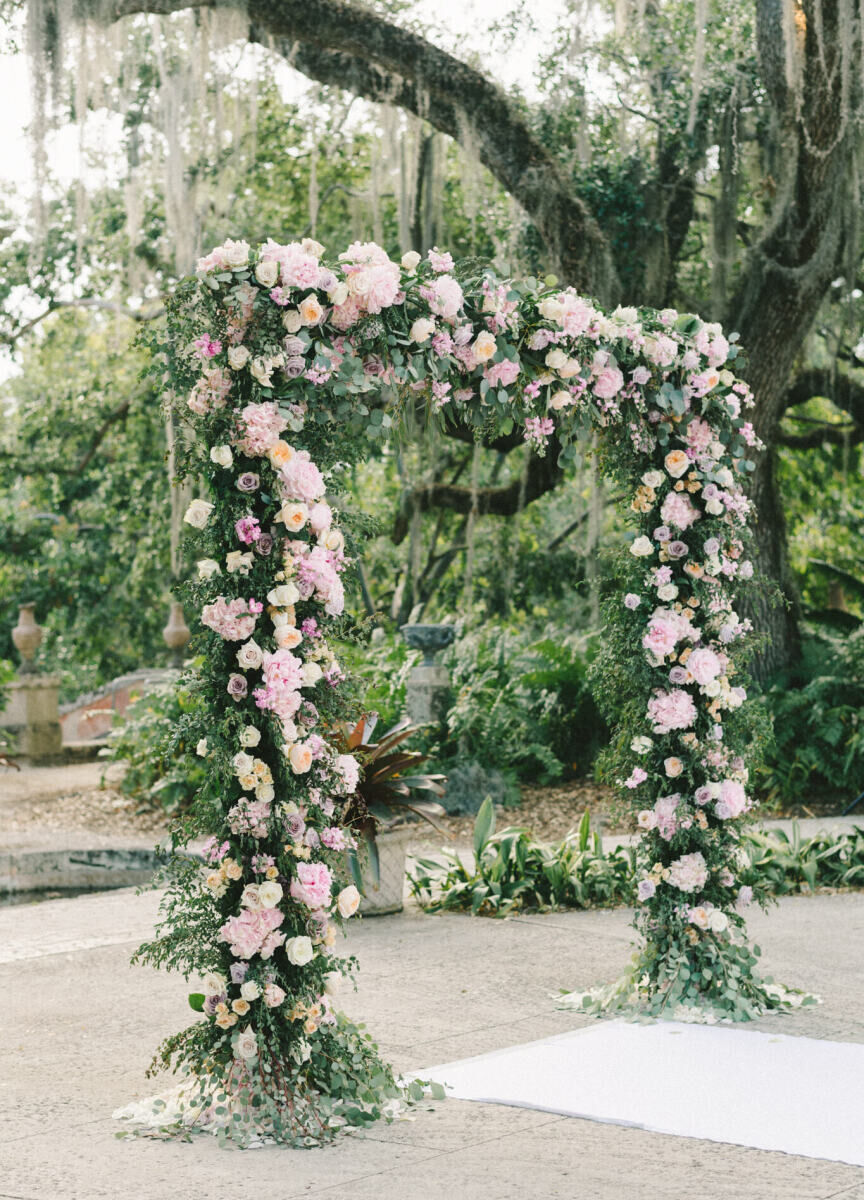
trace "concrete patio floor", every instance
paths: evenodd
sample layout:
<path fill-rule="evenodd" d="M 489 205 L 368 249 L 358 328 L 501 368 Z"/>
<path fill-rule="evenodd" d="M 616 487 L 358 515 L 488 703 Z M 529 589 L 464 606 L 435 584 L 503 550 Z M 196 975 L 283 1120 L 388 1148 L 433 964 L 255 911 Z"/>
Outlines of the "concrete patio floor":
<path fill-rule="evenodd" d="M 445 1101 L 405 1122 L 346 1137 L 332 1148 L 303 1152 L 270 1147 L 247 1152 L 222 1151 L 211 1137 L 198 1137 L 190 1144 L 115 1139 L 114 1108 L 171 1085 L 144 1079 L 144 1070 L 159 1039 L 190 1021 L 183 979 L 127 965 L 132 948 L 151 931 L 157 897 L 123 891 L 0 910 L 0 985 L 4 999 L 0 1097 L 0 1200 L 160 1200 L 218 1196 L 327 1197 L 331 1200 L 438 1200 L 545 1200 L 546 1196 L 590 1200 L 864 1200 L 864 1169 L 506 1107 Z M 578 1027 L 586 1018 L 554 1010 L 553 991 L 612 979 L 627 962 L 630 939 L 628 911 L 573 912 L 500 921 L 424 914 L 413 907 L 402 915 L 359 922 L 348 944 L 361 962 L 358 992 L 344 991 L 340 1006 L 367 1025 L 397 1069 L 417 1069 Z M 845 1041 L 864 1041 L 864 894 L 788 898 L 767 917 L 755 913 L 750 927 L 763 948 L 766 972 L 823 996 L 822 1007 L 760 1022 L 759 1028 Z"/>

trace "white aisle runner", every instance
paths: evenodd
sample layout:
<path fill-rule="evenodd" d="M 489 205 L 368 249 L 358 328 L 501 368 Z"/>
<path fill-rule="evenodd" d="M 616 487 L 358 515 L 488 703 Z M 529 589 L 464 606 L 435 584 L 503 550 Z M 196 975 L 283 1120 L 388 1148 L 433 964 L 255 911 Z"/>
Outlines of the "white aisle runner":
<path fill-rule="evenodd" d="M 636 1126 L 647 1130 L 864 1165 L 864 1045 L 664 1021 L 647 1025 L 614 1021 L 419 1072 L 419 1077 L 440 1081 L 454 1098 L 522 1106 L 599 1121 Z"/>

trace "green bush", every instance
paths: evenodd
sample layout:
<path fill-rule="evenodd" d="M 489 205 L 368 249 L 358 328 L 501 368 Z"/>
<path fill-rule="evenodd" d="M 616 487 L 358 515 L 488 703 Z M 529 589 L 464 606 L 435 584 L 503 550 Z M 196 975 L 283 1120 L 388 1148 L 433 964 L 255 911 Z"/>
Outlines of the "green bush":
<path fill-rule="evenodd" d="M 774 720 L 774 745 L 769 748 L 765 763 L 757 772 L 757 784 L 769 803 L 774 800 L 804 800 L 815 790 L 828 790 L 849 795 L 850 799 L 864 788 L 864 628 L 842 638 L 821 633 L 806 640 L 802 675 L 797 679 L 779 678 L 766 690 L 765 700 Z"/>
<path fill-rule="evenodd" d="M 204 778 L 204 761 L 195 754 L 197 735 L 195 731 L 196 703 L 194 696 L 182 685 L 160 685 L 131 703 L 111 735 L 110 758 L 127 766 L 120 787 L 125 794 L 138 800 L 144 808 L 161 808 L 168 815 L 184 813 L 189 808 Z"/>
<path fill-rule="evenodd" d="M 461 762 L 457 759 L 455 764 L 447 768 L 446 790 L 440 801 L 447 812 L 456 815 L 475 815 L 487 794 L 495 803 L 506 807 L 517 805 L 522 797 L 514 773 L 486 766 L 472 760 Z"/>

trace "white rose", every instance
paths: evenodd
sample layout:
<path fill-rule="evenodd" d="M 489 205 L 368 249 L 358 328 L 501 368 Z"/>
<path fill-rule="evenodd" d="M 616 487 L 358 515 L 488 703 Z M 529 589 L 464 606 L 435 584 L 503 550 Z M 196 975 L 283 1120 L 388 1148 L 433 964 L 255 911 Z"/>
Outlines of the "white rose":
<path fill-rule="evenodd" d="M 567 363 L 568 357 L 564 351 L 556 347 L 548 351 L 545 357 L 545 364 L 552 369 L 557 371 Z"/>
<path fill-rule="evenodd" d="M 209 458 L 213 463 L 224 468 L 230 468 L 233 464 L 233 456 L 231 448 L 226 444 L 211 447 Z"/>
<path fill-rule="evenodd" d="M 630 546 L 630 553 L 637 557 L 647 557 L 653 554 L 654 550 L 653 544 L 649 538 L 643 535 L 643 536 L 636 538 Z"/>
<path fill-rule="evenodd" d="M 202 984 L 203 991 L 206 996 L 216 996 L 225 994 L 227 989 L 227 982 L 224 976 L 212 971 L 203 977 Z"/>
<path fill-rule="evenodd" d="M 325 993 L 332 996 L 337 994 L 341 989 L 343 981 L 343 976 L 338 972 L 331 972 L 325 978 L 324 989 Z"/>
<path fill-rule="evenodd" d="M 556 411 L 568 406 L 573 402 L 573 398 L 570 392 L 562 389 L 554 393 L 549 400 L 549 407 Z"/>
<path fill-rule="evenodd" d="M 257 1055 L 257 1040 L 254 1031 L 248 1027 L 237 1035 L 234 1044 L 234 1056 L 246 1060 L 254 1059 Z"/>
<path fill-rule="evenodd" d="M 559 324 L 564 312 L 564 306 L 556 299 L 552 297 L 547 297 L 538 304 L 538 311 L 545 319 Z"/>
<path fill-rule="evenodd" d="M 206 757 L 208 753 L 208 743 L 206 737 L 198 741 L 196 748 L 196 754 L 201 757 Z"/>
<path fill-rule="evenodd" d="M 300 592 L 293 583 L 289 582 L 278 585 L 267 594 L 268 603 L 276 607 L 283 608 L 287 608 L 295 604 L 300 598 Z"/>
<path fill-rule="evenodd" d="M 631 742 L 631 750 L 639 755 L 643 755 L 649 752 L 653 745 L 653 739 L 647 736 L 642 735 L 633 738 Z"/>
<path fill-rule="evenodd" d="M 641 478 L 643 484 L 648 487 L 654 489 L 658 488 L 663 484 L 665 477 L 661 471 L 657 470 L 652 470 L 645 473 Z"/>
<path fill-rule="evenodd" d="M 241 997 L 247 1001 L 252 1002 L 259 998 L 261 994 L 261 989 L 258 983 L 253 980 L 242 983 L 240 990 Z"/>
<path fill-rule="evenodd" d="M 259 898 L 261 907 L 265 909 L 274 908 L 278 905 L 283 896 L 283 888 L 277 881 L 267 881 L 259 885 Z"/>
<path fill-rule="evenodd" d="M 712 680 L 701 688 L 702 693 L 708 697 L 711 698 L 718 696 L 721 690 L 721 685 L 717 679 Z"/>
<path fill-rule="evenodd" d="M 239 666 L 245 670 L 252 670 L 260 668 L 263 660 L 263 652 L 260 647 L 253 639 L 238 648 L 236 658 Z"/>
<path fill-rule="evenodd" d="M 255 727 L 250 725 L 245 727 L 241 732 L 239 740 L 241 745 L 245 747 L 255 747 L 260 743 L 261 737 L 260 731 Z"/>
<path fill-rule="evenodd" d="M 349 292 L 347 284 L 339 280 L 327 294 L 330 301 L 334 306 L 340 306 L 344 304 L 348 298 Z"/>
<path fill-rule="evenodd" d="M 712 932 L 719 933 L 725 931 L 729 924 L 728 916 L 721 909 L 714 909 L 710 914 L 708 920 L 708 927 Z"/>
<path fill-rule="evenodd" d="M 323 255 L 325 248 L 321 243 L 310 237 L 304 237 L 301 241 L 301 247 L 305 253 L 319 259 Z"/>
<path fill-rule="evenodd" d="M 559 369 L 558 373 L 562 379 L 566 379 L 571 378 L 580 372 L 580 364 L 578 360 L 573 358 L 568 358 L 564 365 Z"/>
<path fill-rule="evenodd" d="M 206 525 L 213 510 L 214 505 L 201 499 L 193 499 L 189 505 L 183 518 L 185 522 L 198 529 L 203 529 Z"/>
<path fill-rule="evenodd" d="M 404 270 L 411 272 L 415 271 L 420 262 L 421 256 L 418 252 L 412 250 L 402 255 L 401 264 Z"/>
<path fill-rule="evenodd" d="M 275 796 L 275 791 L 272 783 L 259 783 L 255 788 L 256 799 L 265 802 L 272 802 Z"/>
<path fill-rule="evenodd" d="M 657 592 L 658 598 L 663 601 L 673 601 L 678 595 L 679 589 L 675 584 L 670 583 L 660 587 Z"/>
<path fill-rule="evenodd" d="M 301 935 L 288 939 L 285 943 L 285 951 L 289 961 L 296 966 L 303 966 L 310 962 L 314 956 L 314 949 L 311 940 L 308 936 Z"/>
<path fill-rule="evenodd" d="M 341 553 L 344 549 L 345 543 L 343 534 L 337 530 L 331 529 L 320 534 L 318 540 L 319 544 L 332 552 Z"/>
<path fill-rule="evenodd" d="M 234 755 L 232 762 L 233 769 L 237 775 L 248 775 L 253 771 L 254 759 L 248 754 L 241 751 Z"/>
<path fill-rule="evenodd" d="M 239 370 L 246 366 L 250 357 L 250 352 L 247 347 L 240 345 L 235 345 L 228 348 L 228 365 L 235 370 Z"/>
<path fill-rule="evenodd" d="M 263 287 L 270 288 L 274 287 L 279 277 L 280 265 L 277 261 L 272 260 L 264 262 L 259 262 L 255 268 L 255 278 Z"/>
<path fill-rule="evenodd" d="M 287 333 L 294 333 L 298 332 L 302 325 L 302 321 L 299 312 L 295 309 L 291 308 L 286 310 L 282 317 L 282 324 Z"/>
<path fill-rule="evenodd" d="M 262 907 L 259 897 L 259 885 L 253 883 L 245 886 L 240 901 L 241 906 L 253 911 L 259 911 Z"/>
<path fill-rule="evenodd" d="M 307 687 L 313 686 L 322 678 L 323 672 L 317 662 L 305 662 L 302 668 L 302 675 L 303 679 L 302 686 Z"/>
<path fill-rule="evenodd" d="M 352 884 L 340 891 L 337 897 L 337 907 L 340 914 L 345 919 L 349 918 L 355 914 L 360 904 L 361 898 L 360 894 L 357 888 Z"/>
<path fill-rule="evenodd" d="M 423 343 L 430 337 L 435 330 L 435 322 L 427 318 L 418 318 L 412 325 L 409 334 L 410 338 L 417 343 Z"/>
<path fill-rule="evenodd" d="M 251 246 L 245 241 L 236 241 L 228 239 L 218 250 L 224 264 L 231 268 L 239 268 L 247 265 Z"/>
<path fill-rule="evenodd" d="M 727 467 L 721 467 L 715 474 L 716 481 L 724 488 L 728 488 L 733 484 L 734 480 L 731 470 Z"/>
<path fill-rule="evenodd" d="M 197 562 L 197 567 L 199 579 L 210 579 L 213 575 L 221 573 L 221 569 L 218 562 L 212 559 L 202 559 Z"/>
<path fill-rule="evenodd" d="M 251 552 L 231 551 L 226 556 L 226 569 L 229 574 L 238 573 L 244 575 L 248 573 L 252 566 L 253 560 L 253 555 Z"/>
<path fill-rule="evenodd" d="M 706 503 L 705 507 L 708 514 L 716 516 L 720 515 L 725 511 L 723 503 L 719 499 L 711 498 Z"/>

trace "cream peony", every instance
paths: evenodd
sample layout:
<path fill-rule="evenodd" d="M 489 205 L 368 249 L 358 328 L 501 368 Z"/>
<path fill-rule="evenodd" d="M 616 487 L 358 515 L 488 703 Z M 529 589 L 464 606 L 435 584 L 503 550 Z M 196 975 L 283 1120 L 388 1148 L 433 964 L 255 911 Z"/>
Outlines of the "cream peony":
<path fill-rule="evenodd" d="M 473 344 L 473 353 L 475 361 L 479 363 L 487 361 L 493 357 L 497 349 L 497 343 L 495 338 L 489 331 L 483 331 L 478 335 Z"/>
<path fill-rule="evenodd" d="M 221 569 L 219 564 L 216 560 L 210 559 L 202 559 L 197 562 L 198 575 L 200 579 L 208 579 L 215 575 L 220 573 Z"/>
<path fill-rule="evenodd" d="M 401 259 L 401 265 L 406 271 L 411 272 L 415 271 L 421 259 L 421 255 L 417 252 L 412 250 L 404 254 Z"/>
<path fill-rule="evenodd" d="M 418 343 L 422 343 L 428 340 L 435 331 L 436 326 L 434 321 L 428 318 L 419 318 L 413 322 L 409 332 L 410 339 Z"/>
<path fill-rule="evenodd" d="M 258 890 L 259 901 L 262 908 L 275 908 L 279 903 L 283 896 L 283 888 L 278 882 L 269 880 L 259 885 Z"/>

